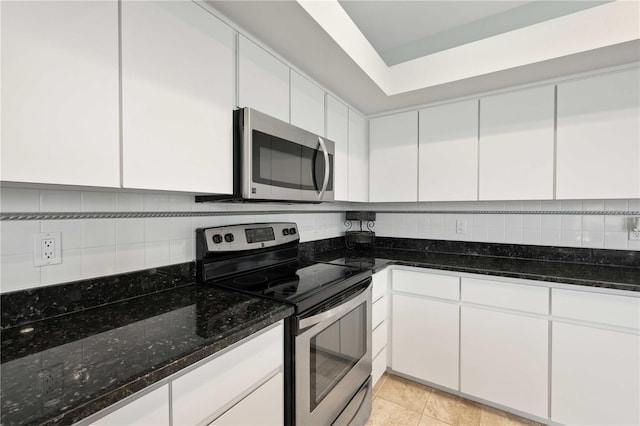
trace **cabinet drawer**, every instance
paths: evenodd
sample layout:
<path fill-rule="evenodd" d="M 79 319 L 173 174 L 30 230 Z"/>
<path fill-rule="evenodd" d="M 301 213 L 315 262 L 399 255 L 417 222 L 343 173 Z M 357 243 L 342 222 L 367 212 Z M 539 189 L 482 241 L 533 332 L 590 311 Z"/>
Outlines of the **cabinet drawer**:
<path fill-rule="evenodd" d="M 549 289 L 544 287 L 477 279 L 467 278 L 462 278 L 462 284 L 461 297 L 463 301 L 468 302 L 497 307 L 541 314 L 549 314 Z"/>
<path fill-rule="evenodd" d="M 420 295 L 454 300 L 458 300 L 460 295 L 459 286 L 459 278 L 454 276 L 440 275 L 416 271 L 396 270 L 392 270 L 392 282 L 393 290 Z"/>
<path fill-rule="evenodd" d="M 372 381 L 372 385 L 375 386 L 378 381 L 382 376 L 386 370 L 387 366 L 387 351 L 383 349 L 383 351 L 379 353 L 377 357 L 373 360 L 372 369 L 372 374 L 373 378 Z"/>
<path fill-rule="evenodd" d="M 143 425 L 158 426 L 170 424 L 169 415 L 169 385 L 165 385 L 131 402 L 90 424 L 90 426 L 129 425 Z"/>
<path fill-rule="evenodd" d="M 283 398 L 283 373 L 278 373 L 273 377 L 210 424 L 213 425 L 223 425 L 227 426 L 238 425 L 282 425 L 284 421 Z"/>
<path fill-rule="evenodd" d="M 374 302 L 382 297 L 386 294 L 388 278 L 388 271 L 384 271 L 376 273 L 372 277 L 372 299 Z"/>
<path fill-rule="evenodd" d="M 386 345 L 387 341 L 387 323 L 381 323 L 372 333 L 372 356 L 375 357 L 382 349 Z"/>
<path fill-rule="evenodd" d="M 558 289 L 553 289 L 552 294 L 552 314 L 555 316 L 636 329 L 640 329 L 640 298 L 570 290 Z"/>
<path fill-rule="evenodd" d="M 172 385 L 173 425 L 198 424 L 209 421 L 218 411 L 258 383 L 275 370 L 282 367 L 283 359 L 283 326 L 280 325 L 257 336 L 244 341 L 237 347 L 215 358 L 173 381 Z"/>
<path fill-rule="evenodd" d="M 387 298 L 383 297 L 374 303 L 372 307 L 372 328 L 375 329 L 380 323 L 386 319 L 387 313 Z"/>

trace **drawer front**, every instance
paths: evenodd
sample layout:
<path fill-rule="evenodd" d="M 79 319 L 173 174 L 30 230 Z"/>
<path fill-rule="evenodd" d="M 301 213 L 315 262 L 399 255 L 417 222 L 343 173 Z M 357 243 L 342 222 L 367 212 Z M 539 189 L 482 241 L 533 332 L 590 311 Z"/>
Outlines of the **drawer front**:
<path fill-rule="evenodd" d="M 383 375 L 387 368 L 387 356 L 386 349 L 378 354 L 378 356 L 374 358 L 372 366 L 372 377 L 372 383 L 374 387 L 378 381 Z"/>
<path fill-rule="evenodd" d="M 172 384 L 173 419 L 173 425 L 194 424 L 200 424 L 211 420 L 214 415 L 222 408 L 254 386 L 275 370 L 283 366 L 283 326 L 281 324 L 275 328 L 242 342 L 239 346 L 213 359 L 207 363 L 174 380 Z"/>
<path fill-rule="evenodd" d="M 386 319 L 387 313 L 387 298 L 383 297 L 375 302 L 372 307 L 372 328 L 375 329 L 380 323 Z"/>
<path fill-rule="evenodd" d="M 640 329 L 640 298 L 633 297 L 560 289 L 552 289 L 552 312 L 554 316 L 615 326 Z"/>
<path fill-rule="evenodd" d="M 386 346 L 387 342 L 387 323 L 382 323 L 373 331 L 372 336 L 372 356 L 374 357 Z"/>
<path fill-rule="evenodd" d="M 404 292 L 419 295 L 455 300 L 459 300 L 460 293 L 459 288 L 459 277 L 445 275 L 441 275 L 415 271 L 392 270 L 392 286 L 394 291 Z"/>
<path fill-rule="evenodd" d="M 469 278 L 462 278 L 461 291 L 461 297 L 463 301 L 502 308 L 535 313 L 540 314 L 549 314 L 549 289 L 545 287 L 540 287 L 528 285 Z"/>
<path fill-rule="evenodd" d="M 229 410 L 215 420 L 211 425 L 238 426 L 258 425 L 263 426 L 275 426 L 284 424 L 284 412 L 283 407 L 284 403 L 283 388 L 283 373 L 279 373 L 273 377 Z"/>
<path fill-rule="evenodd" d="M 169 385 L 163 385 L 163 386 L 135 400 L 90 424 L 90 426 L 132 425 L 151 425 L 158 426 L 170 424 L 169 405 Z"/>
<path fill-rule="evenodd" d="M 372 277 L 372 299 L 374 302 L 386 295 L 388 280 L 389 275 L 387 270 L 376 273 Z"/>

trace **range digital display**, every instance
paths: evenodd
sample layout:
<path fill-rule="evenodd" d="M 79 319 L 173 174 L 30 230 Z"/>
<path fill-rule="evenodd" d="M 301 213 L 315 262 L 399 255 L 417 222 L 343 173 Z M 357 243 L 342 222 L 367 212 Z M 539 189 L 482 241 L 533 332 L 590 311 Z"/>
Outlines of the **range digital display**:
<path fill-rule="evenodd" d="M 266 227 L 262 228 L 245 229 L 246 238 L 248 243 L 254 243 L 266 241 L 270 241 L 275 240 L 274 232 L 272 227 Z"/>

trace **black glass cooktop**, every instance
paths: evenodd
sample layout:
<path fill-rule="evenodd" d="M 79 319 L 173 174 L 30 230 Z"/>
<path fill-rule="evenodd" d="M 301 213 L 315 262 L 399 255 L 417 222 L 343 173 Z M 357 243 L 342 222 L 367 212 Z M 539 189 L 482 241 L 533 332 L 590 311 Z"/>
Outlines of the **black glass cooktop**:
<path fill-rule="evenodd" d="M 209 281 L 211 284 L 291 304 L 295 306 L 298 313 L 312 306 L 320 300 L 324 300 L 338 293 L 367 278 L 370 274 L 358 268 L 333 264 L 293 260 L 275 266 L 237 275 L 220 280 Z"/>

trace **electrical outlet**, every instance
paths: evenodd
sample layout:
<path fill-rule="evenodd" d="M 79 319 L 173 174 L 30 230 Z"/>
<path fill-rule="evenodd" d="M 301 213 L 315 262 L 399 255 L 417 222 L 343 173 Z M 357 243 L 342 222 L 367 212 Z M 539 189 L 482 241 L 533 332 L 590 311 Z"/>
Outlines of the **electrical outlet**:
<path fill-rule="evenodd" d="M 63 388 L 63 364 L 61 363 L 46 369 L 41 370 L 40 374 L 42 382 L 42 394 L 45 400 L 54 398 L 62 394 Z"/>
<path fill-rule="evenodd" d="M 638 231 L 630 230 L 628 236 L 628 240 L 631 241 L 640 241 L 640 231 Z"/>
<path fill-rule="evenodd" d="M 456 220 L 456 233 L 459 234 L 466 234 L 467 232 L 467 224 L 466 220 Z"/>
<path fill-rule="evenodd" d="M 61 232 L 50 232 L 48 233 L 39 233 L 34 235 L 34 266 L 43 266 L 63 263 L 62 262 L 61 251 Z"/>

